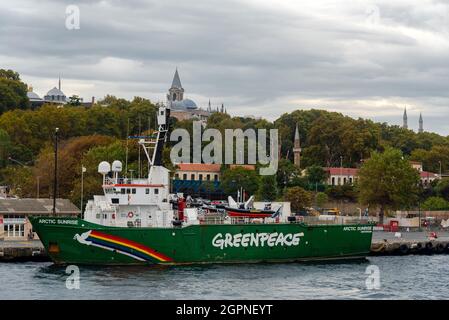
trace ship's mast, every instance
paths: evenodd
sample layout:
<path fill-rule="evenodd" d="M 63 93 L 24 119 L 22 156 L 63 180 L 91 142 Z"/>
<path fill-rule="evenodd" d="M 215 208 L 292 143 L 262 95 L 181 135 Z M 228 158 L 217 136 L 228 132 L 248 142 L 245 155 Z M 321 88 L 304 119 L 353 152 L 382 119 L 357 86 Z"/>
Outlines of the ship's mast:
<path fill-rule="evenodd" d="M 162 166 L 162 156 L 163 148 L 167 138 L 169 128 L 169 124 L 170 108 L 161 105 L 158 109 L 157 122 L 158 120 L 158 129 L 156 138 L 152 136 L 148 137 L 141 137 L 139 143 L 142 147 L 144 151 L 148 161 L 150 168 L 148 176 L 149 181 L 152 173 L 153 166 Z"/>

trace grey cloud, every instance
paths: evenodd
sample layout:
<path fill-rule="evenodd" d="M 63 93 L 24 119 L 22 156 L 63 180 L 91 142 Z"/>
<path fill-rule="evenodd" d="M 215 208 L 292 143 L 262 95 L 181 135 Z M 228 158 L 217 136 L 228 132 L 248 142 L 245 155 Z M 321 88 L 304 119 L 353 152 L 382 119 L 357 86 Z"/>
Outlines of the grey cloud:
<path fill-rule="evenodd" d="M 356 117 L 360 115 L 393 123 L 399 122 L 403 112 L 396 106 L 401 101 L 419 106 L 425 116 L 426 125 L 443 134 L 449 134 L 449 130 L 440 118 L 449 115 L 449 60 L 448 22 L 445 18 L 449 7 L 445 2 L 419 0 L 401 1 L 377 1 L 380 18 L 373 26 L 366 23 L 366 9 L 370 2 L 335 5 L 334 1 L 290 2 L 298 10 L 289 10 L 273 2 L 199 0 L 195 1 L 117 1 L 43 1 L 19 0 L 12 5 L 0 3 L 0 57 L 3 67 L 16 69 L 36 87 L 61 73 L 65 83 L 84 83 L 93 85 L 77 90 L 85 97 L 108 93 L 128 98 L 141 95 L 157 100 L 163 100 L 175 67 L 179 68 L 182 81 L 188 95 L 193 96 L 204 106 L 210 97 L 215 104 L 225 103 L 232 114 L 244 113 L 275 118 L 283 113 L 298 108 L 327 107 Z M 71 31 L 64 28 L 65 8 L 67 4 L 78 4 L 81 11 L 81 30 Z M 392 108 L 388 112 L 375 106 L 378 100 L 391 101 Z M 316 105 L 295 104 L 291 101 L 315 101 Z M 365 101 L 364 108 L 359 111 L 353 107 L 359 101 Z M 397 110 L 397 116 L 390 111 Z"/>

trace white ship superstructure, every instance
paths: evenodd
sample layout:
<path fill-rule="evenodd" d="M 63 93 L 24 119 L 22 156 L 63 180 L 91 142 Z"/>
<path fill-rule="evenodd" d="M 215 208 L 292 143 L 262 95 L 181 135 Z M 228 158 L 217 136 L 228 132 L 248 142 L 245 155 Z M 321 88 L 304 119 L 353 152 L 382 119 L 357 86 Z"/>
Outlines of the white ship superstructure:
<path fill-rule="evenodd" d="M 117 160 L 110 164 L 104 161 L 99 164 L 98 172 L 103 175 L 103 185 L 104 195 L 95 195 L 93 200 L 89 200 L 86 206 L 84 217 L 87 221 L 107 226 L 130 227 L 170 227 L 174 218 L 174 211 L 169 200 L 170 190 L 169 170 L 161 165 L 162 149 L 167 136 L 170 109 L 163 107 L 158 108 L 158 121 L 159 129 L 155 137 L 140 137 L 139 142 L 148 159 L 149 171 L 148 177 L 131 179 L 121 177 L 122 163 Z"/>

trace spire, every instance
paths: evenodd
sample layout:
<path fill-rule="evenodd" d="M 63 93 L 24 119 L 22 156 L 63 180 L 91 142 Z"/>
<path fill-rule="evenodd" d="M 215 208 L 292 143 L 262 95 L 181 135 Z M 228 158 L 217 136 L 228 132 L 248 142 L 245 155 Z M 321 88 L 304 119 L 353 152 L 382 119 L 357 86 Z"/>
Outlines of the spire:
<path fill-rule="evenodd" d="M 211 112 L 211 103 L 209 98 L 208 108 L 208 112 Z"/>
<path fill-rule="evenodd" d="M 296 124 L 295 134 L 294 141 L 294 146 L 293 150 L 294 156 L 294 163 L 299 169 L 301 165 L 301 152 L 300 139 L 298 125 Z"/>
<path fill-rule="evenodd" d="M 58 88 L 60 91 L 61 89 L 61 78 L 59 74 Z"/>
<path fill-rule="evenodd" d="M 403 121 L 403 126 L 401 126 L 405 129 L 408 129 L 408 120 L 406 107 L 404 108 Z"/>
<path fill-rule="evenodd" d="M 172 83 L 172 88 L 182 88 L 181 82 L 180 79 L 177 68 L 176 69 Z"/>
<path fill-rule="evenodd" d="M 419 124 L 419 131 L 417 132 L 422 133 L 423 131 L 423 121 L 422 114 L 420 111 Z"/>

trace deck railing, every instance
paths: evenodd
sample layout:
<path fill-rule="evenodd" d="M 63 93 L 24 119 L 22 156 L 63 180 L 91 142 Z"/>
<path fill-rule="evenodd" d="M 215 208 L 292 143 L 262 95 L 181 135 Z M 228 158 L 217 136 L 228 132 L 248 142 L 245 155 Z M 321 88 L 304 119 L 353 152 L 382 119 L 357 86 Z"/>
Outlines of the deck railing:
<path fill-rule="evenodd" d="M 269 224 L 286 223 L 298 224 L 303 223 L 307 225 L 346 225 L 369 224 L 374 222 L 367 218 L 354 217 L 350 216 L 343 216 L 327 217 L 325 218 L 317 216 L 301 216 L 292 221 L 278 220 L 270 218 L 262 219 L 263 218 L 253 219 L 254 218 L 229 217 L 221 215 L 207 215 L 200 218 L 200 223 L 203 224 Z"/>

